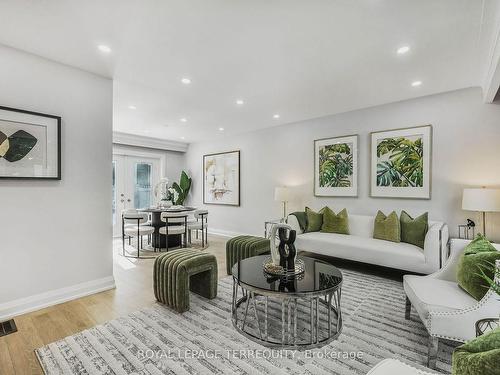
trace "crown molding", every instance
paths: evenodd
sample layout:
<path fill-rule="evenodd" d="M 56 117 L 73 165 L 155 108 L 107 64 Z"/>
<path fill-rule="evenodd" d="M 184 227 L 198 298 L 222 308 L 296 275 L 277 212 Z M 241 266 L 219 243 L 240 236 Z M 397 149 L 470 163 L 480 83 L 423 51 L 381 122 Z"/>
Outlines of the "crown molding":
<path fill-rule="evenodd" d="M 116 144 L 141 147 L 156 149 L 182 152 L 186 152 L 188 148 L 188 144 L 186 143 L 174 141 L 143 136 L 127 133 L 117 132 L 113 131 L 113 143 Z"/>

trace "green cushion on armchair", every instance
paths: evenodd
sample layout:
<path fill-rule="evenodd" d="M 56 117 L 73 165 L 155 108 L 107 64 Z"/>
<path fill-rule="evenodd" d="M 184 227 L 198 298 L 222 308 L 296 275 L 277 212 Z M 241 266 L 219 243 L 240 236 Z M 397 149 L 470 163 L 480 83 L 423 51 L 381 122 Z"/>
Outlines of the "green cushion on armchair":
<path fill-rule="evenodd" d="M 497 251 L 493 245 L 482 235 L 478 235 L 472 242 L 468 244 L 460 258 L 457 271 L 457 281 L 460 287 L 472 296 L 477 300 L 482 299 L 489 289 L 489 285 L 481 276 L 481 270 L 489 277 L 493 280 L 495 269 L 494 262 L 500 258 L 500 251 Z"/>
<path fill-rule="evenodd" d="M 496 375 L 500 374 L 500 327 L 472 340 L 456 348 L 452 356 L 452 375 Z"/>
<path fill-rule="evenodd" d="M 393 211 L 387 216 L 379 210 L 375 218 L 373 238 L 395 242 L 401 242 L 401 236 L 400 221 L 396 212 Z"/>

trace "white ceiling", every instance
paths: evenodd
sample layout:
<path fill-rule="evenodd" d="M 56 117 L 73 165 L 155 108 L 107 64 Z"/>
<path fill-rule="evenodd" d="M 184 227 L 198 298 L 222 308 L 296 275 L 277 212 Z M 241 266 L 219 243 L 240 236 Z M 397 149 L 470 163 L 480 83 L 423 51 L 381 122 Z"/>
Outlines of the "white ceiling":
<path fill-rule="evenodd" d="M 472 0 L 145 0 L 0 0 L 0 43 L 24 50 L 114 79 L 114 130 L 167 139 L 190 142 L 347 111 L 440 92 L 480 85 L 483 78 L 484 60 L 491 35 L 485 35 L 482 9 L 483 1 Z M 397 55 L 396 48 L 408 44 L 412 50 L 404 56 Z M 113 51 L 107 55 L 96 49 L 99 44 L 109 45 Z M 180 81 L 182 77 L 192 78 L 192 85 L 183 85 Z M 423 81 L 421 87 L 411 87 L 411 81 Z M 238 107 L 234 101 L 240 98 L 246 103 Z M 188 118 L 185 124 L 178 120 L 183 117 Z M 282 116 L 273 120 L 274 112 Z M 486 0 L 486 5 L 498 2 Z"/>

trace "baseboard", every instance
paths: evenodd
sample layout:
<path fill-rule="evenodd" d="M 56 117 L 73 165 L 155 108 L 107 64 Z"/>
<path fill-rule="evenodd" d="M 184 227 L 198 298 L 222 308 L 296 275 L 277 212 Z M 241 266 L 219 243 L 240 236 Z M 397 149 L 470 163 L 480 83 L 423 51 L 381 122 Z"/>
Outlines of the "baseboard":
<path fill-rule="evenodd" d="M 115 288 L 115 281 L 113 276 L 107 277 L 63 288 L 42 293 L 28 297 L 19 299 L 9 302 L 0 305 L 0 321 L 8 320 L 16 316 L 34 311 L 82 297 Z"/>
<path fill-rule="evenodd" d="M 254 234 L 244 233 L 240 232 L 236 232 L 219 229 L 213 229 L 209 227 L 208 232 L 210 234 L 225 237 L 234 237 L 242 235 L 256 235 Z"/>

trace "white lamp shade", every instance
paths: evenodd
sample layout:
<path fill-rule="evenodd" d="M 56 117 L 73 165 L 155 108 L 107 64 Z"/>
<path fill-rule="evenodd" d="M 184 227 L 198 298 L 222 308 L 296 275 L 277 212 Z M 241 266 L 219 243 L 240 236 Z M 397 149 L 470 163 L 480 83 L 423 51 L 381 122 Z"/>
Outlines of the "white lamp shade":
<path fill-rule="evenodd" d="M 289 200 L 289 189 L 286 187 L 276 187 L 275 190 L 274 197 L 275 201 L 286 202 Z"/>
<path fill-rule="evenodd" d="M 469 188 L 463 190 L 462 209 L 470 211 L 491 212 L 495 212 L 500 211 L 500 189 L 473 188 Z"/>

